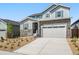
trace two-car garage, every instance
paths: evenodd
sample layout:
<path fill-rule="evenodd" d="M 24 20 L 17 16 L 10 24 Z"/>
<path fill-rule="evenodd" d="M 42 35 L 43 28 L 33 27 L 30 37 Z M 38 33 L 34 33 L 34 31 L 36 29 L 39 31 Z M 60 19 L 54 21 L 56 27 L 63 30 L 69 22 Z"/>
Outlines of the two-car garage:
<path fill-rule="evenodd" d="M 66 38 L 66 24 L 54 24 L 52 25 L 43 25 L 41 28 L 41 33 L 42 37 L 46 37 L 55 38 Z"/>

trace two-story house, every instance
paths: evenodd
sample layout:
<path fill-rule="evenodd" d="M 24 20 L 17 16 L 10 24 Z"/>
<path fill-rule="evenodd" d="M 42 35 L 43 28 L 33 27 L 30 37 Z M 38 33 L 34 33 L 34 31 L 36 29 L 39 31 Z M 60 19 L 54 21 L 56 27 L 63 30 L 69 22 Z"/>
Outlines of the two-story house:
<path fill-rule="evenodd" d="M 41 37 L 45 37 L 60 38 L 69 38 L 70 36 L 70 13 L 69 15 L 70 11 L 70 8 L 69 7 L 57 4 L 54 4 L 50 6 L 46 9 L 40 13 L 34 14 L 31 15 L 26 18 L 22 21 L 20 23 L 20 36 L 21 36 L 33 35 L 34 33 L 38 33 L 36 34 Z"/>

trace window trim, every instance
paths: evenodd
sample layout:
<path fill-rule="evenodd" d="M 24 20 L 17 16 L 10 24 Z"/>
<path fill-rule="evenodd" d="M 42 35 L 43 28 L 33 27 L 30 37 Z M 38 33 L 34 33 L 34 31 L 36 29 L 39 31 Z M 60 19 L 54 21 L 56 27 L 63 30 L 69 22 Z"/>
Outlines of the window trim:
<path fill-rule="evenodd" d="M 29 25 L 27 24 L 23 24 L 23 29 L 25 30 L 27 30 Z M 26 28 L 27 29 L 25 29 L 25 28 Z"/>
<path fill-rule="evenodd" d="M 36 16 L 36 19 L 42 19 L 42 18 L 41 14 L 40 16 Z"/>
<path fill-rule="evenodd" d="M 46 18 L 51 18 L 50 17 L 50 14 L 46 14 Z M 48 16 L 49 17 L 47 17 L 47 16 Z"/>
<path fill-rule="evenodd" d="M 63 16 L 63 11 L 64 10 L 60 11 L 55 12 L 55 18 L 59 18 L 59 17 L 58 15 L 57 17 L 58 12 L 60 12 L 61 16 L 60 17 L 64 17 Z"/>

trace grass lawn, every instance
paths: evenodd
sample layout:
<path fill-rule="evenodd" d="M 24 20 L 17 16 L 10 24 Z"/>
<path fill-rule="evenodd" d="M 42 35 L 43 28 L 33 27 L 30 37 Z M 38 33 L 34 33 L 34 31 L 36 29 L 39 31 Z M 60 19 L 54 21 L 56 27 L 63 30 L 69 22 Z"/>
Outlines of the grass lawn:
<path fill-rule="evenodd" d="M 25 37 L 13 38 L 10 39 L 8 37 L 6 40 L 2 41 L 0 39 L 0 50 L 7 51 L 13 51 L 20 48 L 25 45 L 33 41 L 35 39 L 31 36 L 27 36 L 29 37 Z"/>
<path fill-rule="evenodd" d="M 79 55 L 79 39 L 77 38 L 72 38 L 68 39 L 68 42 L 71 49 L 74 55 Z"/>

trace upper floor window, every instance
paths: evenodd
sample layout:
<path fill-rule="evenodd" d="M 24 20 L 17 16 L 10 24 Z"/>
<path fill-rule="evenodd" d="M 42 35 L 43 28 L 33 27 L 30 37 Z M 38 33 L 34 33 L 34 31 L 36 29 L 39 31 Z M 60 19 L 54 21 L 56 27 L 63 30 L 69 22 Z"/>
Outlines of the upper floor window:
<path fill-rule="evenodd" d="M 46 18 L 49 18 L 51 16 L 48 14 L 46 14 Z"/>
<path fill-rule="evenodd" d="M 57 13 L 56 11 L 56 15 L 55 13 L 56 17 L 63 17 L 63 11 L 58 11 Z"/>
<path fill-rule="evenodd" d="M 35 16 L 31 17 L 34 18 L 35 18 Z"/>
<path fill-rule="evenodd" d="M 39 16 L 40 20 L 42 17 L 43 16 Z"/>
<path fill-rule="evenodd" d="M 36 19 L 41 19 L 43 17 L 41 16 L 36 16 Z"/>
<path fill-rule="evenodd" d="M 28 29 L 28 24 L 24 24 L 23 26 L 25 31 L 26 30 Z"/>

